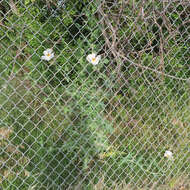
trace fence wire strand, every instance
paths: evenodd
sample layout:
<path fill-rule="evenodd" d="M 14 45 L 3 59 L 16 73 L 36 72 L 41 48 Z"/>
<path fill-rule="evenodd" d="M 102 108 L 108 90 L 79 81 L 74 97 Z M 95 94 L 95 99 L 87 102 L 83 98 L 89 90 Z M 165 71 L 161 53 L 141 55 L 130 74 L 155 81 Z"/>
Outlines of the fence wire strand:
<path fill-rule="evenodd" d="M 190 184 L 190 97 L 190 6 L 190 2 L 186 0 L 154 0 L 150 1 L 142 0 L 82 0 L 0 0 L 0 189 L 7 190 L 127 190 L 190 190 Z"/>

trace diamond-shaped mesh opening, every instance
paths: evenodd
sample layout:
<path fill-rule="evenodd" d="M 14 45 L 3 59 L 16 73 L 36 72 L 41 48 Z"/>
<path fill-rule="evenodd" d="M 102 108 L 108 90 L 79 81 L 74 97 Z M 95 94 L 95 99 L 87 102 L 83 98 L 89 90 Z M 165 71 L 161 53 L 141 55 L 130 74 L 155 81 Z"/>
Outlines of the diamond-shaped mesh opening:
<path fill-rule="evenodd" d="M 190 52 L 190 4 L 188 0 L 179 1 L 175 0 L 154 0 L 150 1 L 142 0 L 89 0 L 0 0 L 0 151 L 0 189 L 27 190 L 61 189 L 70 190 L 108 190 L 113 189 L 122 190 L 126 189 L 159 190 L 190 189 L 190 110 L 190 88 Z"/>

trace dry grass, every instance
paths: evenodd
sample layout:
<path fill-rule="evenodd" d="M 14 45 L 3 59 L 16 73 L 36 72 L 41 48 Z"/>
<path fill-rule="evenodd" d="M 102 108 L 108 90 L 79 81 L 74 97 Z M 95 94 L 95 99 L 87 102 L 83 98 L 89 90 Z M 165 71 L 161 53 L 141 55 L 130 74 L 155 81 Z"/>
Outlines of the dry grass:
<path fill-rule="evenodd" d="M 115 183 L 111 184 L 110 188 L 109 186 L 108 188 L 107 185 L 104 179 L 104 177 L 100 178 L 100 179 L 97 184 L 93 185 L 92 186 L 92 190 L 128 190 L 190 190 L 190 181 L 188 175 L 183 175 L 183 176 L 171 178 L 167 183 L 163 185 L 155 182 L 153 184 L 146 186 L 145 184 L 145 187 L 141 187 L 135 186 L 131 184 L 126 184 L 126 183 L 124 180 L 123 182 L 119 184 Z"/>

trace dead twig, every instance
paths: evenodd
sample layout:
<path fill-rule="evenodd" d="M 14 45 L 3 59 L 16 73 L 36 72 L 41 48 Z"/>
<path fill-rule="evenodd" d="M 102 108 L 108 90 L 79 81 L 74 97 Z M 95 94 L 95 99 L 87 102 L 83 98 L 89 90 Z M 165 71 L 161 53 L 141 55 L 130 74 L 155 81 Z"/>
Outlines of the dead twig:
<path fill-rule="evenodd" d="M 120 76 L 121 68 L 120 70 L 121 64 L 121 60 L 130 62 L 133 66 L 134 66 L 138 67 L 142 69 L 151 71 L 156 73 L 160 75 L 164 76 L 178 80 L 184 81 L 188 81 L 190 79 L 176 77 L 168 74 L 164 73 L 164 45 L 162 29 L 161 27 L 156 20 L 156 16 L 154 11 L 154 19 L 155 23 L 158 27 L 160 31 L 160 58 L 161 56 L 160 63 L 160 67 L 161 71 L 151 68 L 147 66 L 141 65 L 139 61 L 139 63 L 136 63 L 132 61 L 127 57 L 126 57 L 124 53 L 121 49 L 119 51 L 117 48 L 117 28 L 113 26 L 107 16 L 104 12 L 102 7 L 104 6 L 105 1 L 103 1 L 99 7 L 98 11 L 99 13 L 100 22 L 102 27 L 102 33 L 104 37 L 106 45 L 110 50 L 114 57 L 117 63 L 117 68 L 116 68 L 118 75 L 119 76 Z M 112 39 L 110 42 L 109 35 L 106 31 L 108 29 L 109 29 L 112 35 Z M 120 9 L 120 13 L 122 12 Z M 108 26 L 108 28 L 105 27 Z M 149 48 L 146 49 L 149 50 Z M 164 79 L 165 78 L 161 79 L 164 80 Z"/>
<path fill-rule="evenodd" d="M 163 49 L 164 43 L 163 38 L 162 25 L 161 27 L 157 21 L 155 12 L 155 8 L 154 6 L 153 10 L 154 21 L 158 28 L 159 28 L 160 34 L 160 67 L 159 67 L 162 73 L 162 81 L 164 81 L 164 58 L 163 53 L 164 55 Z M 153 4 L 156 5 L 155 4 L 154 0 L 153 0 Z"/>
<path fill-rule="evenodd" d="M 19 15 L 18 9 L 17 8 L 13 0 L 9 0 L 9 5 L 11 9 L 14 14 Z"/>
<path fill-rule="evenodd" d="M 117 39 L 118 39 L 117 33 L 118 29 L 117 27 L 119 23 L 120 19 L 120 17 L 117 18 L 116 22 L 116 26 L 113 26 L 107 15 L 104 12 L 103 7 L 105 3 L 106 2 L 104 2 L 100 4 L 99 9 L 99 17 L 101 18 L 102 32 L 103 35 L 105 39 L 106 44 L 110 50 L 113 55 L 115 60 L 117 64 L 116 70 L 117 74 L 117 78 L 119 82 L 121 70 L 121 63 L 117 54 L 118 50 L 117 51 L 118 47 L 117 48 L 118 43 Z M 110 41 L 108 36 L 109 34 L 105 31 L 108 30 L 111 34 L 111 41 Z M 123 10 L 123 5 L 121 5 L 121 8 L 119 12 L 121 15 Z M 106 27 L 107 26 L 109 27 Z"/>
<path fill-rule="evenodd" d="M 131 62 L 130 63 L 134 66 L 136 66 L 142 69 L 144 69 L 149 70 L 158 74 L 163 75 L 167 77 L 172 78 L 178 80 L 185 81 L 189 81 L 190 79 L 188 78 L 181 78 L 170 75 L 157 70 L 143 65 L 140 65 L 132 61 L 124 55 L 122 53 L 118 53 L 118 54 L 120 57 L 121 58 L 125 61 Z"/>

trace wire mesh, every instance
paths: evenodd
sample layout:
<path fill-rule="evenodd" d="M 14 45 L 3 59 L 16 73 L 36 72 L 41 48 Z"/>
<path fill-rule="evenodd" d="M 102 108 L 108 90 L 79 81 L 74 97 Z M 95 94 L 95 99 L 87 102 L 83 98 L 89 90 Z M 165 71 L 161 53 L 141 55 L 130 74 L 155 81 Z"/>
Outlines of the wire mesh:
<path fill-rule="evenodd" d="M 129 190 L 133 189 L 150 190 L 190 190 L 190 113 L 189 109 L 190 103 L 189 95 L 190 91 L 190 67 L 190 5 L 189 0 L 141 0 L 76 0 L 0 0 L 0 149 L 0 189 L 11 190 L 41 190 L 45 189 L 86 190 Z"/>

